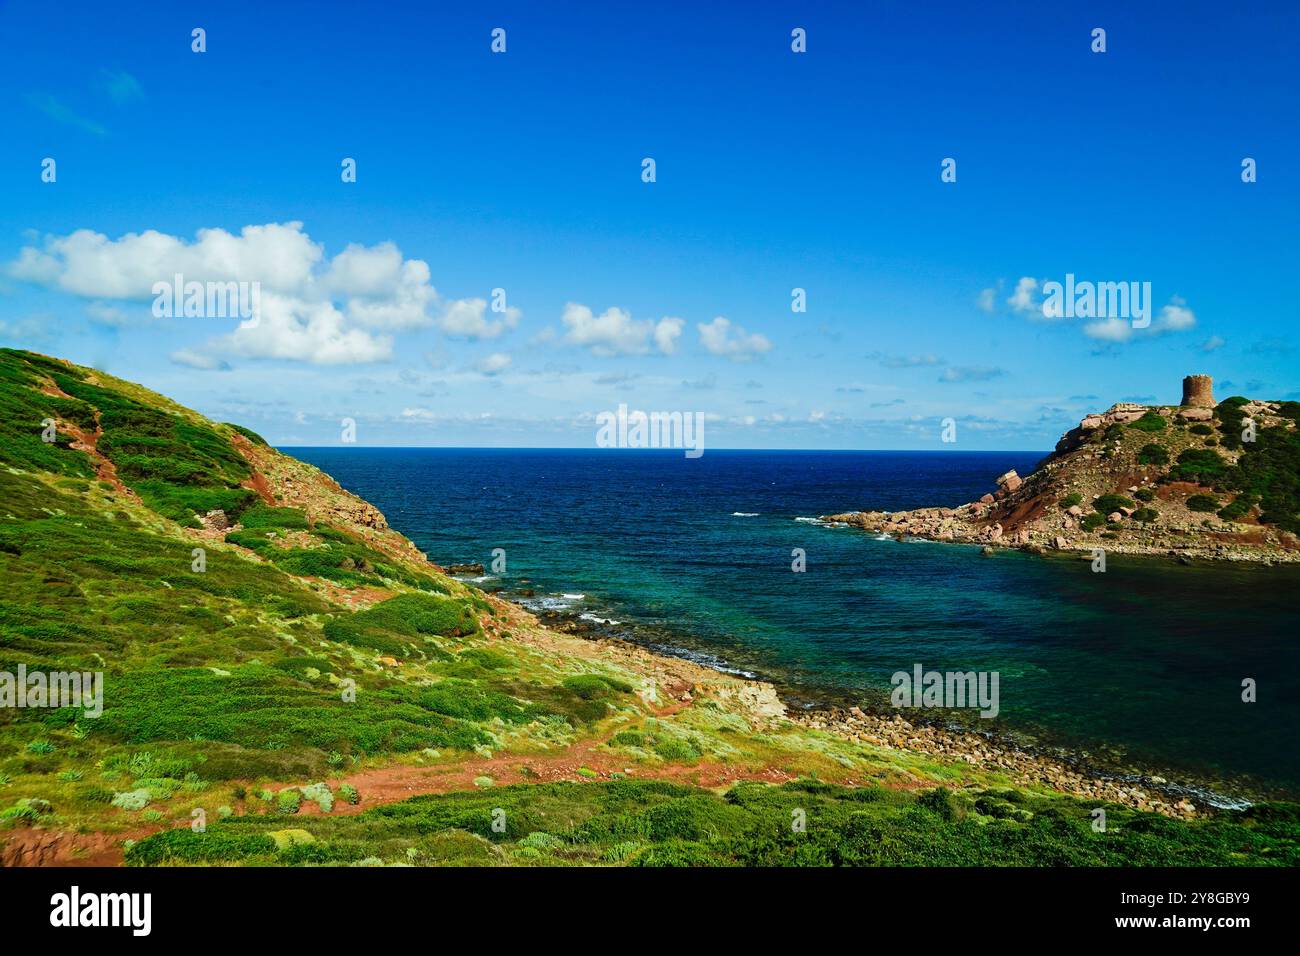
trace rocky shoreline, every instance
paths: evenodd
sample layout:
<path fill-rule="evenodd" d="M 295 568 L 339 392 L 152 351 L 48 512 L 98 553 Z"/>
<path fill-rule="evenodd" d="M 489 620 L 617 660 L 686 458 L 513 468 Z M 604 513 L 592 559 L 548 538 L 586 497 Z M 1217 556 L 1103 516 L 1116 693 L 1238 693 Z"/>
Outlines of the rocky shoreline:
<path fill-rule="evenodd" d="M 1178 787 L 1159 775 L 1144 775 L 1134 781 L 1107 775 L 1076 762 L 1039 754 L 974 733 L 912 722 L 899 715 L 890 716 L 870 714 L 857 707 L 842 708 L 834 707 L 791 716 L 793 721 L 811 729 L 827 731 L 860 743 L 961 761 L 988 771 L 1003 772 L 1021 785 L 1043 785 L 1057 791 L 1182 819 L 1191 819 L 1202 813 L 1209 802 L 1192 800 L 1192 788 Z M 1247 806 L 1249 801 L 1231 801 Z"/>
<path fill-rule="evenodd" d="M 1215 792 L 1206 787 L 1180 784 L 1152 772 L 1114 773 L 1095 767 L 1063 750 L 1054 754 L 1033 751 L 1008 739 L 996 739 L 981 733 L 906 718 L 899 714 L 876 714 L 855 705 L 824 704 L 824 695 L 796 702 L 795 695 L 778 683 L 753 676 L 738 676 L 734 669 L 722 670 L 699 660 L 681 657 L 636 641 L 571 612 L 551 610 L 538 613 L 527 609 L 517 598 L 511 601 L 551 629 L 605 645 L 618 646 L 667 661 L 716 672 L 754 687 L 757 693 L 769 702 L 770 716 L 863 744 L 962 762 L 993 772 L 1002 772 L 1019 784 L 1044 786 L 1057 791 L 1187 820 L 1217 809 L 1247 807 L 1251 801 Z"/>
<path fill-rule="evenodd" d="M 980 512 L 965 504 L 956 508 L 925 508 L 897 512 L 863 511 L 820 516 L 819 521 L 830 527 L 850 527 L 904 541 L 911 539 L 980 546 L 986 555 L 999 550 L 1014 550 L 1037 555 L 1057 554 L 1092 559 L 1097 548 L 1107 553 L 1170 559 L 1181 564 L 1192 564 L 1198 561 L 1257 564 L 1266 567 L 1300 563 L 1300 552 L 1289 542 L 1283 546 L 1208 539 L 1189 530 L 1170 531 L 1161 537 L 1127 541 L 1086 534 L 1038 536 L 1027 533 L 1007 535 L 999 522 L 982 522 Z"/>

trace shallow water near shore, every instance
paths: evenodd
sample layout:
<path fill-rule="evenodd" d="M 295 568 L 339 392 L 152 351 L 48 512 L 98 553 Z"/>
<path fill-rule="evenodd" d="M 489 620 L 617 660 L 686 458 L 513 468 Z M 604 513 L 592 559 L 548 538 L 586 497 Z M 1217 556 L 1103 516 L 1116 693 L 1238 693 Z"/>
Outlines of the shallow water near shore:
<path fill-rule="evenodd" d="M 285 450 L 320 467 L 370 502 L 437 563 L 491 562 L 493 548 L 506 549 L 506 574 L 486 574 L 480 585 L 501 588 L 534 608 L 584 617 L 589 626 L 723 669 L 773 679 L 789 699 L 884 705 L 896 670 L 998 671 L 1001 712 L 996 720 L 963 719 L 960 723 L 1046 747 L 1068 747 L 1105 766 L 1149 768 L 1210 784 L 1221 792 L 1300 794 L 1300 613 L 1300 569 L 1232 565 L 1183 567 L 1161 559 L 1109 557 L 1106 574 L 1094 574 L 1086 561 L 1003 552 L 985 558 L 975 546 L 883 540 L 853 529 L 821 527 L 816 516 L 859 508 L 894 509 L 964 503 L 991 489 L 993 478 L 1012 467 L 1026 475 L 1043 454 L 953 452 L 709 452 L 691 461 L 678 451 L 302 448 Z M 1241 702 L 1242 679 L 1258 681 L 1258 703 Z M 807 571 L 791 572 L 794 548 L 806 551 Z"/>

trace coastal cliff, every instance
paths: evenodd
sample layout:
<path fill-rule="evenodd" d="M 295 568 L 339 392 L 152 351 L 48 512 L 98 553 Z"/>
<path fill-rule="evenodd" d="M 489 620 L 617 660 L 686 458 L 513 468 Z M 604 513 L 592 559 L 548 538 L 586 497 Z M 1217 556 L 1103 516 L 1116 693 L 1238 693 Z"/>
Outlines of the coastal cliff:
<path fill-rule="evenodd" d="M 1300 402 L 1231 398 L 1215 403 L 1209 376 L 1188 376 L 1181 405 L 1115 404 L 1104 412 L 1089 415 L 1062 436 L 1054 451 L 1026 477 L 1009 470 L 995 479 L 993 488 L 977 500 L 953 507 L 930 507 L 892 512 L 865 510 L 822 516 L 824 521 L 890 535 L 1031 551 L 1091 551 L 1168 556 L 1187 561 L 1194 559 L 1271 563 L 1300 561 Z"/>

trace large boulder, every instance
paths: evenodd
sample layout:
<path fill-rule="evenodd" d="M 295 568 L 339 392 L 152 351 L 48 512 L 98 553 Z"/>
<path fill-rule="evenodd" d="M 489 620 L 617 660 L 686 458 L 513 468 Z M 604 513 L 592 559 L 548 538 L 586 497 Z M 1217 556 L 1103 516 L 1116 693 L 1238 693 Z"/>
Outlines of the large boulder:
<path fill-rule="evenodd" d="M 206 530 L 225 531 L 230 530 L 231 526 L 229 519 L 224 510 L 218 509 L 207 512 L 199 520 Z"/>

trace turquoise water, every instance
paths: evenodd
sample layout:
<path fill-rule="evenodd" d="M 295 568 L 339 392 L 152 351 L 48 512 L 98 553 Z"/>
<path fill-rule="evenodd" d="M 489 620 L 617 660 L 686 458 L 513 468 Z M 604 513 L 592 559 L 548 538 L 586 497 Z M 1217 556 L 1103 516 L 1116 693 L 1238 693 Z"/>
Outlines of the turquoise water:
<path fill-rule="evenodd" d="M 1111 556 L 1106 574 L 1094 574 L 1083 560 L 1039 558 L 1011 551 L 984 558 L 974 546 L 882 540 L 852 529 L 822 527 L 806 519 L 844 510 L 954 505 L 990 490 L 993 477 L 1012 467 L 1027 474 L 1042 455 L 1019 453 L 711 452 L 689 461 L 681 453 L 617 450 L 361 449 L 291 449 L 379 508 L 438 563 L 491 562 L 493 548 L 506 549 L 507 572 L 481 583 L 511 590 L 534 589 L 529 606 L 584 615 L 613 633 L 777 681 L 792 698 L 886 704 L 890 675 L 919 663 L 928 670 L 998 671 L 1001 715 L 978 727 L 1085 752 L 1098 763 L 1121 762 L 1212 783 L 1220 792 L 1300 791 L 1300 644 L 1295 598 L 1300 576 L 1291 568 L 1197 567 Z M 1241 702 L 1241 680 L 1258 680 L 1258 703 Z M 807 571 L 791 572 L 793 548 L 806 550 Z"/>

